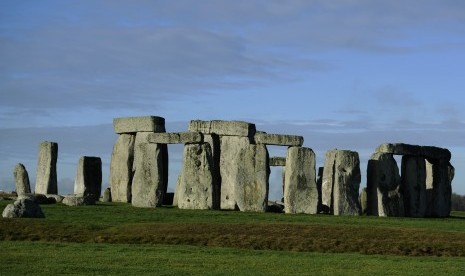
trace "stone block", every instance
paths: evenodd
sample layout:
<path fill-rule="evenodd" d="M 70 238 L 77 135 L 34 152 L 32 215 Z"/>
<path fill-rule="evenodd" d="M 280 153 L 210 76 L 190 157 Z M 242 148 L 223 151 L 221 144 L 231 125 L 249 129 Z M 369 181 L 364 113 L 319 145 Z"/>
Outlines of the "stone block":
<path fill-rule="evenodd" d="M 256 133 L 254 137 L 255 143 L 260 144 L 270 145 L 287 146 L 302 146 L 305 139 L 301 136 L 290 135 L 272 134 L 260 133 Z"/>
<path fill-rule="evenodd" d="M 254 137 L 256 130 L 255 125 L 247 122 L 239 121 L 228 121 L 216 120 L 210 121 L 192 120 L 189 124 L 189 128 L 188 128 L 190 132 L 200 132 L 204 134 L 215 134 L 225 136 L 231 136 Z"/>
<path fill-rule="evenodd" d="M 411 217 L 425 217 L 427 209 L 426 182 L 426 166 L 424 157 L 406 155 L 402 157 L 401 178 L 401 189 L 403 194 L 405 213 L 406 216 Z"/>
<path fill-rule="evenodd" d="M 2 218 L 46 218 L 41 208 L 38 203 L 31 199 L 27 198 L 22 198 L 17 200 L 12 204 L 8 204 L 5 208 L 2 213 Z"/>
<path fill-rule="evenodd" d="M 432 198 L 431 217 L 447 217 L 450 215 L 451 207 L 451 199 L 452 189 L 451 184 L 455 174 L 455 170 L 453 166 L 448 162 L 444 160 L 428 160 L 432 163 L 433 173 L 433 183 Z"/>
<path fill-rule="evenodd" d="M 179 133 L 150 133 L 147 138 L 149 143 L 170 144 L 190 144 L 195 143 L 195 144 L 204 142 L 203 141 L 203 137 L 202 133 L 196 132 L 183 132 Z"/>
<path fill-rule="evenodd" d="M 113 125 L 115 133 L 120 134 L 127 133 L 131 133 L 133 134 L 137 132 L 165 132 L 165 119 L 161 117 L 153 116 L 142 116 L 140 117 L 133 117 L 115 118 L 113 121 Z"/>
<path fill-rule="evenodd" d="M 392 144 L 388 143 L 386 144 L 379 145 L 375 152 L 384 153 L 388 153 L 396 155 L 402 155 L 419 156 L 430 159 L 443 159 L 449 161 L 451 157 L 451 152 L 447 149 L 430 146 L 424 146 L 412 145 L 400 143 L 396 143 Z"/>
<path fill-rule="evenodd" d="M 284 209 L 285 213 L 297 213 L 316 214 L 318 206 L 318 191 L 316 182 L 315 167 L 315 153 L 310 148 L 300 147 L 290 147 L 288 150 L 286 159 L 284 193 Z"/>
<path fill-rule="evenodd" d="M 112 198 L 113 202 L 131 202 L 131 189 L 133 174 L 134 147 L 135 141 L 135 135 L 127 134 L 120 134 L 118 137 L 113 147 L 113 150 L 111 158 L 109 183 L 111 188 Z"/>
<path fill-rule="evenodd" d="M 15 181 L 15 186 L 17 195 L 20 196 L 22 195 L 31 193 L 30 183 L 28 173 L 24 165 L 20 163 L 18 163 L 15 167 L 13 173 Z"/>
<path fill-rule="evenodd" d="M 332 201 L 333 183 L 334 169 L 335 161 L 337 150 L 331 150 L 326 152 L 323 172 L 321 189 L 322 207 L 322 212 L 327 213 L 332 213 Z"/>
<path fill-rule="evenodd" d="M 40 144 L 39 147 L 38 163 L 37 167 L 36 180 L 35 193 L 46 194 L 58 194 L 57 179 L 57 175 L 56 166 L 58 154 L 58 144 L 54 142 L 49 142 L 45 141 Z"/>
<path fill-rule="evenodd" d="M 361 215 L 361 210 L 358 199 L 359 195 L 359 189 L 361 181 L 360 165 L 359 156 L 357 152 L 346 150 L 338 150 L 335 159 L 334 169 L 333 200 L 333 215 Z"/>
<path fill-rule="evenodd" d="M 101 192 L 102 180 L 102 163 L 100 157 L 96 157 L 82 156 L 79 161 L 75 181 L 74 192 L 76 195 L 89 196 L 93 197 L 95 201 L 99 200 Z"/>
<path fill-rule="evenodd" d="M 104 191 L 103 197 L 102 200 L 104 202 L 112 202 L 111 189 L 112 188 L 106 188 Z"/>
<path fill-rule="evenodd" d="M 271 157 L 270 160 L 269 165 L 272 166 L 286 166 L 286 157 Z"/>

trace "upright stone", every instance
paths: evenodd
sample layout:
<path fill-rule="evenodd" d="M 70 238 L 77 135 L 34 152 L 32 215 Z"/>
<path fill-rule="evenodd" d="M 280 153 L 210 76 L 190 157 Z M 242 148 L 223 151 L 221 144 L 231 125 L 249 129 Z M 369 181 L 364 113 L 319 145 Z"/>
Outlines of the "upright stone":
<path fill-rule="evenodd" d="M 318 193 L 318 213 L 322 212 L 323 209 L 322 204 L 322 183 L 323 179 L 324 167 L 319 167 L 316 181 Z"/>
<path fill-rule="evenodd" d="M 28 173 L 24 165 L 20 163 L 19 163 L 15 166 L 13 174 L 15 181 L 16 192 L 18 196 L 20 196 L 31 193 L 31 191 Z"/>
<path fill-rule="evenodd" d="M 426 170 L 425 159 L 426 158 L 408 155 L 402 157 L 402 170 L 401 175 L 402 185 L 402 189 L 404 200 L 405 215 L 411 217 L 425 217 L 427 208 L 426 187 Z"/>
<path fill-rule="evenodd" d="M 241 211 L 265 212 L 267 208 L 269 188 L 269 176 L 270 172 L 269 165 L 269 157 L 267 149 L 265 145 L 248 145 L 240 150 L 238 158 L 242 161 L 238 167 L 237 165 L 237 180 L 234 191 L 237 205 Z"/>
<path fill-rule="evenodd" d="M 359 197 L 359 201 L 361 209 L 361 214 L 363 215 L 367 214 L 367 205 L 368 201 L 367 194 L 367 189 L 365 186 L 360 193 Z"/>
<path fill-rule="evenodd" d="M 361 181 L 360 165 L 359 156 L 357 152 L 345 150 L 337 150 L 334 167 L 333 200 L 333 215 L 360 215 L 361 211 L 358 200 L 360 183 Z"/>
<path fill-rule="evenodd" d="M 220 146 L 221 144 L 219 136 L 214 134 L 203 134 L 203 141 L 209 144 L 210 146 L 212 157 L 212 168 L 211 166 L 213 181 L 213 190 L 214 198 L 219 199 L 213 201 L 213 209 L 220 209 L 221 195 L 221 186 L 220 163 Z"/>
<path fill-rule="evenodd" d="M 321 191 L 322 197 L 322 211 L 325 213 L 332 213 L 333 207 L 333 200 L 332 196 L 333 192 L 333 182 L 335 161 L 337 150 L 329 150 L 325 155 L 325 160 L 323 172 Z"/>
<path fill-rule="evenodd" d="M 432 211 L 432 217 L 447 217 L 450 215 L 451 207 L 451 195 L 452 191 L 451 184 L 455 174 L 455 170 L 453 166 L 447 161 L 443 159 L 436 160 L 430 160 L 433 165 L 433 188 Z"/>
<path fill-rule="evenodd" d="M 56 165 L 58 153 L 58 143 L 45 141 L 39 145 L 39 152 L 37 169 L 35 193 L 42 194 L 58 194 L 57 181 L 57 176 Z"/>
<path fill-rule="evenodd" d="M 404 216 L 404 209 L 403 198 L 400 192 L 401 179 L 397 163 L 392 154 L 384 153 L 374 153 L 368 162 L 367 179 L 367 211 L 368 215 L 381 216 Z"/>
<path fill-rule="evenodd" d="M 183 166 L 179 186 L 176 191 L 177 205 L 180 209 L 212 209 L 214 205 L 216 206 L 219 204 L 214 204 L 214 201 L 219 201 L 219 198 L 215 197 L 213 185 L 214 185 L 212 169 L 213 161 L 210 145 L 207 142 L 202 144 L 188 144 L 184 146 Z"/>
<path fill-rule="evenodd" d="M 151 144 L 146 142 L 136 143 L 135 142 L 134 165 L 135 169 L 132 187 L 132 205 L 138 207 L 153 207 L 160 206 L 163 201 L 163 197 L 166 192 L 167 187 L 166 186 L 164 172 L 164 162 L 163 149 L 161 144 Z M 139 136 L 148 134 L 139 132 L 135 140 L 139 140 Z M 141 137 L 141 141 L 147 141 L 145 137 Z"/>
<path fill-rule="evenodd" d="M 102 180 L 102 165 L 100 157 L 96 157 L 82 156 L 79 161 L 77 171 L 75 182 L 74 191 L 76 195 L 88 196 L 92 197 L 95 201 L 99 200 L 101 192 Z"/>
<path fill-rule="evenodd" d="M 105 189 L 103 195 L 103 202 L 112 202 L 111 187 L 110 189 L 109 187 Z"/>
<path fill-rule="evenodd" d="M 133 174 L 134 147 L 135 139 L 135 135 L 127 134 L 120 134 L 118 137 L 114 145 L 111 159 L 109 180 L 111 188 L 112 198 L 113 202 L 131 202 L 131 189 Z"/>
<path fill-rule="evenodd" d="M 300 147 L 290 147 L 287 152 L 285 172 L 284 206 L 285 213 L 297 213 L 316 214 L 318 206 L 318 192 L 315 173 L 315 154 L 310 148 Z"/>

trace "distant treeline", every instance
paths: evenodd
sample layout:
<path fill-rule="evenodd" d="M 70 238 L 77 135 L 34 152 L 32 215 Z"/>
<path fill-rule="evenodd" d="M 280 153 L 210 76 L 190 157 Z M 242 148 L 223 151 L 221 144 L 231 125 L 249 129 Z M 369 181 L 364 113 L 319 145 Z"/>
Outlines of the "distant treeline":
<path fill-rule="evenodd" d="M 461 195 L 453 193 L 452 192 L 451 201 L 451 205 L 452 211 L 465 211 L 465 195 Z"/>

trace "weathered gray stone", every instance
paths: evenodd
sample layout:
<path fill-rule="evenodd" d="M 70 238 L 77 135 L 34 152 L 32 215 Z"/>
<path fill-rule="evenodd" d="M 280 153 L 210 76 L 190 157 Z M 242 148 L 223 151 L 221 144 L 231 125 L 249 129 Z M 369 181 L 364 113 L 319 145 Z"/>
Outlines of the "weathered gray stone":
<path fill-rule="evenodd" d="M 335 161 L 337 150 L 331 150 L 325 153 L 325 160 L 323 172 L 321 191 L 322 197 L 322 212 L 327 213 L 332 213 L 332 201 L 333 185 L 334 169 Z"/>
<path fill-rule="evenodd" d="M 367 189 L 365 186 L 360 193 L 359 197 L 359 201 L 361 208 L 361 214 L 367 214 L 367 206 L 368 200 L 367 193 Z"/>
<path fill-rule="evenodd" d="M 113 121 L 113 125 L 115 133 L 120 134 L 127 133 L 131 133 L 133 134 L 137 132 L 165 132 L 165 119 L 161 117 L 153 116 L 143 116 L 141 117 L 133 117 L 115 118 Z"/>
<path fill-rule="evenodd" d="M 290 135 L 272 134 L 260 133 L 256 133 L 254 137 L 255 143 L 260 144 L 270 145 L 289 146 L 302 146 L 305 139 L 301 136 Z"/>
<path fill-rule="evenodd" d="M 27 198 L 22 198 L 17 200 L 12 204 L 8 204 L 3 211 L 2 216 L 4 218 L 46 218 L 40 207 L 35 201 Z"/>
<path fill-rule="evenodd" d="M 150 143 L 167 144 L 189 144 L 193 143 L 197 144 L 203 142 L 203 137 L 202 133 L 196 132 L 182 132 L 180 133 L 152 133 L 148 135 L 148 142 Z"/>
<path fill-rule="evenodd" d="M 419 156 L 430 159 L 443 159 L 449 161 L 451 157 L 451 152 L 447 149 L 430 146 L 423 146 L 404 144 L 403 143 L 391 144 L 390 143 L 379 145 L 375 152 L 384 153 L 388 153 L 398 155 L 404 155 Z"/>
<path fill-rule="evenodd" d="M 74 191 L 75 194 L 94 197 L 94 200 L 99 200 L 101 192 L 102 180 L 102 165 L 100 157 L 96 157 L 82 156 L 79 161 L 75 180 Z"/>
<path fill-rule="evenodd" d="M 138 132 L 136 138 L 134 160 L 134 164 L 135 170 L 132 185 L 132 205 L 138 207 L 152 207 L 161 206 L 163 201 L 163 197 L 167 189 L 165 180 L 166 176 L 164 176 L 165 172 L 164 166 L 168 162 L 164 162 L 163 149 L 162 144 L 154 144 L 138 141 L 147 141 L 146 138 L 147 133 Z"/>
<path fill-rule="evenodd" d="M 287 152 L 285 172 L 284 207 L 285 213 L 297 213 L 316 214 L 318 206 L 318 192 L 316 183 L 315 166 L 315 154 L 310 148 L 300 147 L 290 147 Z"/>
<path fill-rule="evenodd" d="M 219 135 L 214 134 L 204 134 L 203 137 L 204 142 L 209 144 L 211 149 L 212 157 L 212 168 L 211 166 L 213 181 L 213 191 L 214 197 L 220 200 L 214 200 L 212 208 L 215 209 L 220 209 L 221 195 L 221 188 L 220 190 L 221 185 L 220 164 L 220 148 L 221 144 Z"/>
<path fill-rule="evenodd" d="M 403 194 L 405 213 L 406 216 L 413 217 L 425 217 L 427 208 L 426 187 L 426 168 L 425 159 L 422 157 L 408 155 L 402 156 L 401 178 L 402 184 L 401 189 Z"/>
<path fill-rule="evenodd" d="M 267 149 L 265 145 L 248 145 L 240 150 L 238 158 L 241 160 L 241 164 L 236 167 L 237 171 L 237 181 L 235 187 L 235 193 L 236 203 L 240 211 L 266 212 L 268 199 L 269 187 L 269 176 L 270 172 L 269 165 L 269 158 Z"/>
<path fill-rule="evenodd" d="M 400 192 L 401 179 L 397 163 L 392 154 L 386 153 L 374 153 L 368 162 L 367 177 L 367 190 L 368 202 L 367 211 L 369 215 L 380 216 L 404 216 L 404 207 L 403 198 Z"/>
<path fill-rule="evenodd" d="M 272 166 L 286 166 L 286 157 L 271 157 L 270 160 L 269 165 Z"/>
<path fill-rule="evenodd" d="M 334 168 L 333 201 L 333 215 L 360 215 L 361 211 L 358 199 L 361 179 L 359 156 L 357 152 L 346 150 L 338 150 L 336 156 Z"/>
<path fill-rule="evenodd" d="M 62 202 L 64 205 L 71 206 L 75 206 L 94 205 L 95 203 L 95 198 L 92 196 L 72 195 L 66 195 L 63 200 Z"/>
<path fill-rule="evenodd" d="M 42 194 L 58 194 L 57 183 L 57 176 L 56 165 L 58 153 L 58 144 L 53 142 L 49 142 L 45 141 L 40 144 L 39 147 L 38 163 L 37 167 L 36 180 L 35 192 Z"/>
<path fill-rule="evenodd" d="M 111 188 L 112 198 L 113 202 L 131 202 L 131 189 L 133 174 L 134 147 L 135 141 L 135 135 L 125 134 L 118 135 L 118 138 L 114 145 L 111 158 L 109 183 Z"/>
<path fill-rule="evenodd" d="M 112 202 L 111 188 L 106 188 L 104 191 L 103 197 L 102 201 L 105 202 Z"/>
<path fill-rule="evenodd" d="M 200 132 L 206 134 L 214 134 L 226 136 L 231 136 L 254 137 L 256 130 L 255 125 L 247 122 L 239 121 L 228 121 L 216 120 L 210 121 L 192 120 L 189 124 L 189 131 L 194 132 Z"/>
<path fill-rule="evenodd" d="M 244 177 L 239 175 L 239 167 L 244 165 L 243 160 L 241 160 L 240 152 L 247 148 L 250 144 L 250 140 L 246 137 L 230 136 L 221 136 L 220 157 L 221 190 L 221 201 L 220 205 L 221 209 L 230 210 L 237 210 L 238 208 L 235 193 L 235 187 Z"/>
<path fill-rule="evenodd" d="M 444 160 L 429 160 L 432 164 L 433 170 L 433 182 L 432 209 L 431 216 L 436 217 L 447 217 L 450 215 L 451 207 L 451 197 L 452 191 L 451 184 L 455 174 L 455 170 L 453 166 L 448 162 Z"/>
<path fill-rule="evenodd" d="M 16 191 L 19 197 L 20 196 L 24 194 L 31 193 L 31 191 L 28 173 L 24 165 L 20 163 L 18 163 L 15 167 L 13 174 L 14 175 Z"/>
<path fill-rule="evenodd" d="M 173 204 L 171 205 L 175 206 L 178 206 L 178 197 L 180 193 L 179 192 L 180 187 L 181 183 L 182 171 L 178 176 L 176 184 L 174 196 L 173 200 Z"/>
<path fill-rule="evenodd" d="M 219 201 L 219 198 L 215 198 L 213 186 L 212 163 L 212 155 L 210 146 L 207 142 L 202 144 L 188 144 L 184 146 L 183 165 L 179 186 L 176 191 L 177 195 L 177 206 L 181 209 L 212 209 L 215 201 Z"/>
<path fill-rule="evenodd" d="M 52 194 L 47 194 L 45 195 L 48 199 L 53 198 L 56 203 L 61 203 L 63 201 L 64 197 L 60 195 Z"/>

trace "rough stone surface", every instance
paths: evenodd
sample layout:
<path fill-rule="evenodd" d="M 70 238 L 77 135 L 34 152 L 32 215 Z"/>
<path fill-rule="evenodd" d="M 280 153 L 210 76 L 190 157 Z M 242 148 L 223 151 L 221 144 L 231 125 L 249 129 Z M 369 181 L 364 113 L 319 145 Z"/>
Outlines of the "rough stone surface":
<path fill-rule="evenodd" d="M 236 203 L 240 211 L 266 212 L 268 199 L 269 187 L 269 176 L 270 172 L 269 165 L 269 157 L 267 149 L 265 145 L 248 145 L 240 150 L 238 157 L 242 161 L 240 165 L 236 167 L 237 171 L 237 181 L 235 187 L 235 193 Z"/>
<path fill-rule="evenodd" d="M 286 166 L 286 157 L 271 157 L 270 160 L 269 165 L 272 166 Z"/>
<path fill-rule="evenodd" d="M 82 156 L 79 161 L 75 180 L 74 191 L 75 194 L 94 197 L 94 200 L 99 200 L 101 192 L 102 180 L 102 163 L 100 157 L 96 157 Z"/>
<path fill-rule="evenodd" d="M 316 182 L 318 194 L 318 205 L 317 212 L 319 213 L 323 211 L 322 200 L 322 184 L 324 171 L 324 167 L 319 167 L 318 170 Z"/>
<path fill-rule="evenodd" d="M 112 202 L 111 188 L 106 188 L 104 191 L 102 201 L 105 202 Z"/>
<path fill-rule="evenodd" d="M 94 205 L 95 203 L 95 198 L 92 196 L 71 195 L 66 195 L 68 196 L 65 196 L 62 202 L 64 205 L 71 206 L 75 206 Z"/>
<path fill-rule="evenodd" d="M 35 201 L 28 198 L 22 198 L 17 200 L 12 204 L 8 204 L 3 211 L 2 216 L 4 218 L 46 218 L 40 207 Z"/>
<path fill-rule="evenodd" d="M 425 217 L 427 209 L 426 186 L 426 166 L 424 157 L 406 155 L 402 157 L 401 177 L 402 184 L 401 189 L 403 194 L 405 213 L 406 216 L 413 217 Z"/>
<path fill-rule="evenodd" d="M 172 205 L 174 206 L 178 206 L 178 202 L 179 190 L 181 182 L 182 172 L 178 175 L 178 176 L 176 184 L 174 196 Z"/>
<path fill-rule="evenodd" d="M 444 160 L 429 160 L 432 164 L 433 170 L 433 178 L 432 205 L 431 209 L 432 211 L 431 216 L 436 217 L 447 217 L 450 215 L 451 207 L 451 197 L 452 191 L 451 184 L 455 174 L 455 170 L 453 166 L 448 162 Z"/>
<path fill-rule="evenodd" d="M 368 162 L 367 177 L 367 192 L 368 200 L 367 205 L 369 215 L 380 216 L 404 216 L 404 206 L 402 194 L 400 193 L 401 179 L 397 163 L 392 154 L 384 153 L 374 153 Z"/>
<path fill-rule="evenodd" d="M 112 200 L 115 202 L 131 202 L 131 188 L 133 173 L 134 147 L 135 139 L 135 135 L 125 134 L 118 135 L 118 138 L 114 145 L 111 158 L 109 182 L 111 187 L 112 195 Z"/>
<path fill-rule="evenodd" d="M 254 137 L 255 143 L 260 144 L 270 145 L 289 146 L 302 146 L 305 139 L 301 136 L 290 135 L 272 134 L 260 133 L 256 133 Z"/>
<path fill-rule="evenodd" d="M 334 169 L 335 161 L 337 150 L 331 150 L 325 153 L 325 160 L 323 172 L 321 191 L 322 197 L 322 212 L 327 213 L 331 213 L 332 207 L 333 180 L 334 173 Z"/>
<path fill-rule="evenodd" d="M 24 194 L 31 193 L 31 191 L 28 173 L 24 165 L 20 163 L 19 163 L 15 166 L 13 174 L 14 175 L 16 191 L 18 196 L 20 196 Z"/>
<path fill-rule="evenodd" d="M 335 156 L 334 171 L 333 195 L 332 214 L 337 215 L 360 215 L 361 211 L 358 199 L 361 179 L 359 156 L 357 152 L 345 150 L 338 150 Z"/>
<path fill-rule="evenodd" d="M 451 157 L 451 152 L 447 149 L 430 146 L 423 146 L 404 144 L 403 143 L 391 144 L 390 143 L 379 145 L 375 152 L 384 153 L 388 153 L 398 155 L 406 155 L 422 157 L 430 159 L 443 159 L 449 161 Z"/>
<path fill-rule="evenodd" d="M 189 124 L 189 128 L 188 128 L 190 132 L 200 132 L 206 134 L 214 134 L 226 136 L 231 136 L 254 137 L 256 130 L 255 125 L 247 122 L 239 121 L 228 121 L 216 120 L 210 121 L 192 120 Z"/>
<path fill-rule="evenodd" d="M 56 165 L 58 154 L 58 144 L 53 142 L 49 142 L 45 141 L 40 144 L 39 147 L 38 163 L 37 167 L 36 180 L 35 192 L 42 194 L 58 194 L 57 183 L 57 174 Z"/>
<path fill-rule="evenodd" d="M 164 164 L 167 164 L 164 159 L 163 150 L 167 148 L 159 144 L 153 144 L 141 142 L 137 142 L 140 135 L 145 135 L 148 133 L 138 133 L 136 138 L 134 158 L 134 164 L 135 170 L 132 185 L 132 205 L 138 207 L 156 207 L 161 205 L 163 201 L 163 197 L 167 188 L 164 175 L 165 173 Z M 141 137 L 139 141 L 146 141 L 146 137 Z"/>
<path fill-rule="evenodd" d="M 180 133 L 152 133 L 148 135 L 148 142 L 150 143 L 167 144 L 189 144 L 193 143 L 197 144 L 203 142 L 203 137 L 202 133 L 196 132 L 182 132 Z"/>
<path fill-rule="evenodd" d="M 131 133 L 133 134 L 137 132 L 165 132 L 165 119 L 161 117 L 153 116 L 143 116 L 141 117 L 133 117 L 115 118 L 113 121 L 113 125 L 115 133 L 120 134 L 127 133 Z"/>
<path fill-rule="evenodd" d="M 214 184 L 212 172 L 212 162 L 213 164 L 211 149 L 209 143 L 204 143 L 202 144 L 188 144 L 184 146 L 183 165 L 179 186 L 177 189 L 177 206 L 181 209 L 212 209 L 214 205 L 213 201 L 219 201 L 219 198 L 215 198 L 213 186 Z"/>
<path fill-rule="evenodd" d="M 297 213 L 316 214 L 318 206 L 318 191 L 316 182 L 315 167 L 315 153 L 310 148 L 300 147 L 290 147 L 287 152 L 285 172 L 284 207 L 285 213 Z"/>
<path fill-rule="evenodd" d="M 56 203 L 61 203 L 63 201 L 64 197 L 60 195 L 51 194 L 47 194 L 45 195 L 48 199 L 53 198 Z"/>
<path fill-rule="evenodd" d="M 367 189 L 365 186 L 360 193 L 359 197 L 359 201 L 361 209 L 361 214 L 367 214 L 367 204 L 368 202 Z"/>

